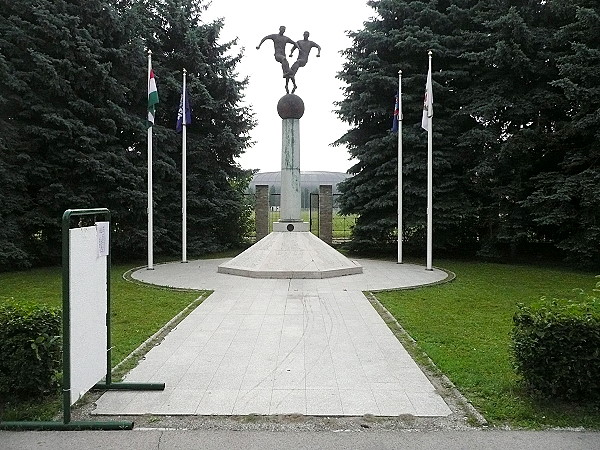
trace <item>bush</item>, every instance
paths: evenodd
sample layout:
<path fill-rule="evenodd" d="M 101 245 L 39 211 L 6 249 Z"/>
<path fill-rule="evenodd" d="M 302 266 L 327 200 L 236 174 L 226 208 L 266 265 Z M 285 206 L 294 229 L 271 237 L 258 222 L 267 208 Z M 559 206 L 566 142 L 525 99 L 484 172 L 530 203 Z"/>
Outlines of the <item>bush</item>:
<path fill-rule="evenodd" d="M 572 400 L 600 398 L 600 298 L 582 293 L 578 301 L 559 299 L 548 300 L 543 297 L 540 302 L 530 306 L 520 304 L 513 318 L 514 326 L 512 333 L 512 351 L 515 368 L 518 374 L 522 376 L 527 387 L 536 393 L 547 397 L 552 396 Z"/>
<path fill-rule="evenodd" d="M 0 398 L 33 397 L 56 389 L 59 384 L 59 376 L 61 365 L 61 315 L 59 310 L 42 306 L 33 307 L 15 304 L 0 305 Z"/>

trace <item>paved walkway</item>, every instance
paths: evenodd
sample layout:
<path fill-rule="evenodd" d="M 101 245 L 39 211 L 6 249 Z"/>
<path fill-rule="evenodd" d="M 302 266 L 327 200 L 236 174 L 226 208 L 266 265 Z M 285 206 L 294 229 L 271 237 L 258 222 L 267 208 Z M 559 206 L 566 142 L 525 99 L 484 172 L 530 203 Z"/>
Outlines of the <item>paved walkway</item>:
<path fill-rule="evenodd" d="M 397 340 L 361 291 L 388 289 L 433 283 L 445 279 L 447 274 L 441 270 L 428 271 L 420 266 L 373 260 L 359 260 L 365 273 L 329 279 L 256 279 L 217 273 L 217 266 L 227 260 L 217 259 L 159 265 L 152 272 L 142 268 L 133 274 L 134 279 L 165 286 L 215 290 L 210 296 L 186 318 L 127 375 L 126 381 L 166 382 L 165 391 L 131 392 L 114 391 L 105 393 L 97 402 L 96 414 L 134 415 L 141 414 L 176 415 L 204 415 L 289 414 L 351 416 L 359 415 L 392 416 L 407 414 L 418 416 L 446 416 L 452 412 L 416 364 Z"/>

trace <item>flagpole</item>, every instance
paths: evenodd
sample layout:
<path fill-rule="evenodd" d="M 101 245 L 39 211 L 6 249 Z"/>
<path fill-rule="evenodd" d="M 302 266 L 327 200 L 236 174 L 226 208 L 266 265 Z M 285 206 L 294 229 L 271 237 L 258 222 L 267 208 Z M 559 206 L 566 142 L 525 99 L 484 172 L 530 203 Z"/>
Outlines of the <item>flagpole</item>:
<path fill-rule="evenodd" d="M 403 227 L 402 218 L 403 206 L 403 196 L 402 163 L 403 159 L 402 150 L 402 123 L 403 119 L 402 112 L 402 101 L 401 97 L 402 93 L 401 83 L 402 71 L 398 70 L 398 83 L 399 87 L 398 94 L 398 103 L 399 107 L 398 118 L 398 167 L 397 171 L 398 185 L 398 241 L 398 264 L 402 263 Z"/>
<path fill-rule="evenodd" d="M 182 263 L 188 262 L 187 259 L 187 143 L 186 126 L 187 122 L 186 111 L 186 76 L 187 72 L 185 68 L 183 70 L 183 82 L 182 105 Z"/>
<path fill-rule="evenodd" d="M 433 201 L 432 189 L 433 183 L 433 163 L 432 140 L 432 115 L 428 119 L 428 161 L 427 184 L 428 195 L 427 198 L 427 270 L 433 270 L 432 265 L 432 252 L 433 230 L 433 211 L 432 207 Z M 429 66 L 428 77 L 431 77 L 432 69 L 432 51 L 428 50 L 429 62 Z M 432 98 L 433 93 L 429 91 L 428 95 Z M 427 87 L 432 91 L 431 84 Z M 432 110 L 428 113 L 432 114 Z"/>
<path fill-rule="evenodd" d="M 147 131 L 148 135 L 148 161 L 147 165 L 148 175 L 147 197 L 148 201 L 147 211 L 148 217 L 148 261 L 147 270 L 153 270 L 153 200 L 152 191 L 153 193 L 152 184 L 153 183 L 152 176 L 152 131 L 153 127 L 149 126 Z M 148 92 L 150 92 L 150 76 L 152 68 L 151 61 L 151 50 L 148 50 Z"/>

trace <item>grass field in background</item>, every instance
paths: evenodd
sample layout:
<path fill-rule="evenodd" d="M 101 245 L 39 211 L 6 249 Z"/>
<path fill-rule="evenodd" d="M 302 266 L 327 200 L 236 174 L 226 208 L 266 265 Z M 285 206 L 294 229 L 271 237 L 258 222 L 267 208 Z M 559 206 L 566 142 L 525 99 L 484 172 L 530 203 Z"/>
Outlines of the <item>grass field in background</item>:
<path fill-rule="evenodd" d="M 338 210 L 334 210 L 332 217 L 332 235 L 334 239 L 349 239 L 351 235 L 351 230 L 355 223 L 358 216 L 353 214 L 351 215 L 343 215 L 339 214 Z M 311 227 L 311 231 L 318 236 L 318 224 L 319 216 L 316 208 L 313 212 L 313 222 Z M 271 231 L 272 229 L 272 223 L 280 220 L 280 211 L 269 211 L 269 225 Z M 301 209 L 301 220 L 305 222 L 310 222 L 310 211 L 307 209 Z"/>
<path fill-rule="evenodd" d="M 532 303 L 542 296 L 567 298 L 575 298 L 577 294 L 572 289 L 583 288 L 590 293 L 597 280 L 593 274 L 539 267 L 437 260 L 436 265 L 456 273 L 456 278 L 453 282 L 410 290 L 379 292 L 375 295 L 440 369 L 493 425 L 541 428 L 558 426 L 600 428 L 600 405 L 584 406 L 545 401 L 536 401 L 522 390 L 511 364 L 509 348 L 512 319 L 517 303 Z"/>

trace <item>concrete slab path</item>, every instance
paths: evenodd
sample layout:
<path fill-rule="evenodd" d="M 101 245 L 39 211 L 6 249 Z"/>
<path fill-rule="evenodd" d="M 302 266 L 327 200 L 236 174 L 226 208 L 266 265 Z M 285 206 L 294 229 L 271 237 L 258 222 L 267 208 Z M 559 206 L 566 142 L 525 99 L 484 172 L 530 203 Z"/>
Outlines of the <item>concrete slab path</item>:
<path fill-rule="evenodd" d="M 257 279 L 217 273 L 217 266 L 227 260 L 215 259 L 157 265 L 153 271 L 141 269 L 132 274 L 135 279 L 154 284 L 173 287 L 215 290 L 212 294 L 174 329 L 126 377 L 127 381 L 166 382 L 165 391 L 133 392 L 112 391 L 100 396 L 94 415 L 196 415 L 297 414 L 321 416 L 355 416 L 359 415 L 392 416 L 407 414 L 418 416 L 446 416 L 452 412 L 361 291 L 417 286 L 445 280 L 447 274 L 440 270 L 427 271 L 423 266 L 362 259 L 358 262 L 365 268 L 362 274 L 324 279 Z"/>

